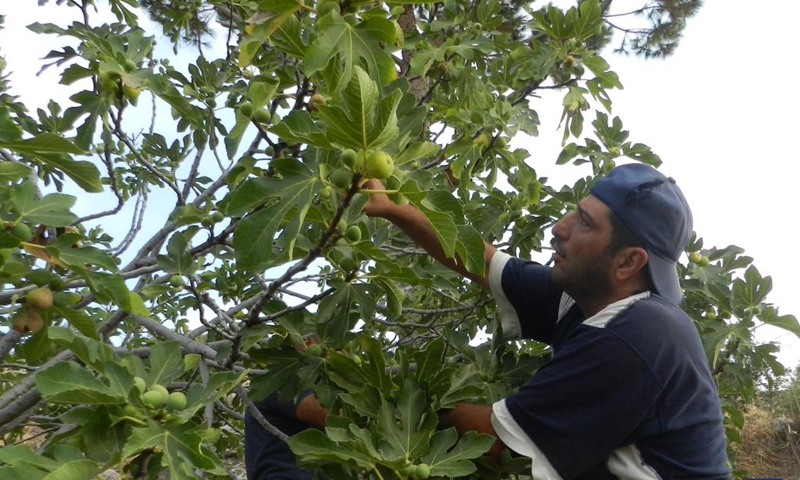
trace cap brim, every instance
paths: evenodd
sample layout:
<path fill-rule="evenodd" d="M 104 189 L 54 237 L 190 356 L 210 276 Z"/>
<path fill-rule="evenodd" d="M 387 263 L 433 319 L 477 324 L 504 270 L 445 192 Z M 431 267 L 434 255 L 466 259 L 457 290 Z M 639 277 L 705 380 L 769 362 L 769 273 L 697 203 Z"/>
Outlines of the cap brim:
<path fill-rule="evenodd" d="M 669 301 L 675 304 L 680 304 L 683 299 L 683 295 L 678 276 L 676 264 L 664 259 L 653 253 L 648 251 L 648 261 L 647 266 L 649 275 L 658 294 Z"/>

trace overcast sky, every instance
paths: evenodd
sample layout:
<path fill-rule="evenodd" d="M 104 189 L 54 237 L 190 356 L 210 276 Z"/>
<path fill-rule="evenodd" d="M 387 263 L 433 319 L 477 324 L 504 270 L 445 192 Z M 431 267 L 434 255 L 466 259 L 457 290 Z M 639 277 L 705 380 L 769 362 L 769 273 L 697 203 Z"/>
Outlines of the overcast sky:
<path fill-rule="evenodd" d="M 794 143 L 798 128 L 797 113 L 800 109 L 800 97 L 794 92 L 795 76 L 796 21 L 800 16 L 800 2 L 772 0 L 753 1 L 708 1 L 696 17 L 690 20 L 677 54 L 665 60 L 653 61 L 607 55 L 612 69 L 618 73 L 626 89 L 612 92 L 613 114 L 620 116 L 633 141 L 647 144 L 665 161 L 661 170 L 677 179 L 693 209 L 695 229 L 708 246 L 739 245 L 753 258 L 761 274 L 772 276 L 774 288 L 768 300 L 778 306 L 782 314 L 800 315 L 800 295 L 797 278 L 800 262 L 794 249 L 796 188 L 800 171 L 800 158 Z M 5 29 L 0 32 L 0 52 L 8 61 L 13 93 L 21 96 L 32 111 L 60 92 L 53 72 L 36 77 L 40 61 L 50 48 L 24 27 L 35 21 L 57 23 L 64 26 L 76 18 L 74 8 L 58 7 L 52 2 L 43 9 L 31 3 L 6 2 L 0 11 L 6 15 Z M 560 98 L 544 99 L 539 112 L 543 123 L 540 138 L 522 145 L 532 152 L 532 164 L 539 172 L 552 165 L 560 150 L 560 133 L 556 131 L 560 110 Z M 777 340 L 783 347 L 779 359 L 790 368 L 800 364 L 800 339 L 782 330 L 761 328 L 761 337 Z M 589 173 L 584 167 L 554 169 L 566 182 Z M 624 0 L 631 5 L 640 5 L 642 1 Z"/>

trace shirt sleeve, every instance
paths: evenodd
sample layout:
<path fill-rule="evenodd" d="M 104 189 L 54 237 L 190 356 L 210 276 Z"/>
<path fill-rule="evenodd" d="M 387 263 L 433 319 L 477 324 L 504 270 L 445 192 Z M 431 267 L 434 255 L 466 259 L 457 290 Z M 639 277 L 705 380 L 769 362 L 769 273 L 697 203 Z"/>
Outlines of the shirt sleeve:
<path fill-rule="evenodd" d="M 535 262 L 522 260 L 498 251 L 492 258 L 489 271 L 489 284 L 497 305 L 497 309 L 503 331 L 503 336 L 507 339 L 530 338 L 550 344 L 554 334 L 562 292 L 551 281 L 549 268 Z"/>
<path fill-rule="evenodd" d="M 501 440 L 520 454 L 530 455 L 530 451 L 539 452 L 563 480 L 575 478 L 609 457 L 612 451 L 629 443 L 634 437 L 637 429 L 652 413 L 661 388 L 645 363 L 628 344 L 612 333 L 591 327 L 581 327 L 573 341 L 557 350 L 550 362 L 543 366 L 529 382 L 502 402 L 509 415 L 495 415 L 496 429 Z"/>

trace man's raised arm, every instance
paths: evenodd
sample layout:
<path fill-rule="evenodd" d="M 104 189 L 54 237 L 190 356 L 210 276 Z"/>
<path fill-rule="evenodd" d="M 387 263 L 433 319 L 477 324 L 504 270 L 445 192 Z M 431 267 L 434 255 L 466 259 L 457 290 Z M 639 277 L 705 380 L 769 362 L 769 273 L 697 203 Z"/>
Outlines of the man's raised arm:
<path fill-rule="evenodd" d="M 397 226 L 410 238 L 439 262 L 484 287 L 489 289 L 488 274 L 489 264 L 496 250 L 493 246 L 485 242 L 484 260 L 486 269 L 484 275 L 477 275 L 468 271 L 458 257 L 448 258 L 445 254 L 438 238 L 428 219 L 421 211 L 411 204 L 397 205 L 384 193 L 369 193 L 370 199 L 364 207 L 364 212 L 367 216 L 384 218 Z M 384 186 L 379 180 L 371 179 L 364 184 L 362 188 L 368 190 L 384 190 Z"/>

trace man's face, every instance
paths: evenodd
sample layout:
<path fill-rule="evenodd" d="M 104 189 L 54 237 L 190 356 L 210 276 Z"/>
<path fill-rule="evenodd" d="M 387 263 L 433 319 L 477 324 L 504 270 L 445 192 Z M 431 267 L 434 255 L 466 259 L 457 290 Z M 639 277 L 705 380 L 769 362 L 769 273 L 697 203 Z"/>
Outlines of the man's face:
<path fill-rule="evenodd" d="M 611 210 L 603 203 L 593 196 L 589 196 L 579 202 L 577 209 L 569 213 L 555 224 L 552 231 L 554 236 L 553 245 L 554 249 L 553 258 L 554 264 L 551 274 L 555 283 L 576 300 L 585 299 L 602 298 L 611 291 L 610 272 L 613 257 L 607 253 L 611 238 L 612 228 L 609 216 Z"/>

